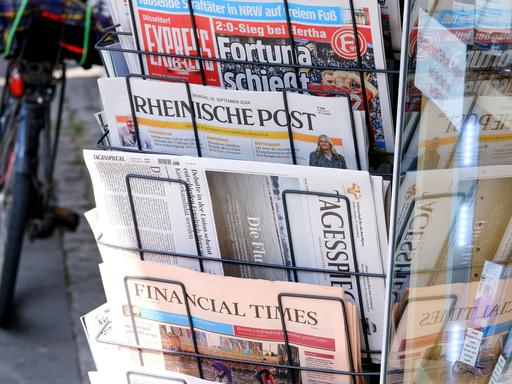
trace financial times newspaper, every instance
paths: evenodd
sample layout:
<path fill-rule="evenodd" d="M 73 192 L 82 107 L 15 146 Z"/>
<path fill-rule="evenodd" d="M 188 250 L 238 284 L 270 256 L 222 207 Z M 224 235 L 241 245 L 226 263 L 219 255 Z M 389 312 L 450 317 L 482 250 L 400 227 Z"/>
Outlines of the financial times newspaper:
<path fill-rule="evenodd" d="M 405 368 L 404 382 L 412 382 L 417 373 L 416 368 L 421 366 L 421 361 L 447 360 L 453 364 L 460 361 L 473 365 L 471 359 L 476 359 L 479 352 L 487 356 L 498 356 L 509 331 L 512 318 L 512 298 L 509 278 L 497 281 L 492 290 L 498 293 L 481 303 L 476 299 L 481 286 L 479 282 L 452 284 L 409 289 L 407 297 L 401 304 L 400 317 L 390 350 L 390 364 L 392 368 Z M 473 329 L 474 322 L 479 322 L 483 325 Z M 448 376 L 439 379 L 443 382 L 449 382 Z M 480 364 L 493 364 L 490 359 Z M 474 349 L 468 341 L 472 336 Z M 492 366 L 485 370 L 492 370 Z"/>
<path fill-rule="evenodd" d="M 140 244 L 143 248 L 189 255 L 201 255 L 227 261 L 239 260 L 256 264 L 256 266 L 202 261 L 204 271 L 238 277 L 274 280 L 289 280 L 342 287 L 348 296 L 356 302 L 368 327 L 368 342 L 371 350 L 380 350 L 382 335 L 381 315 L 384 308 L 384 278 L 340 275 L 339 272 L 356 271 L 381 274 L 383 270 L 378 231 L 386 225 L 377 223 L 371 180 L 367 172 L 306 167 L 278 164 L 197 158 L 179 156 L 132 154 L 124 152 L 85 151 L 84 155 L 92 180 L 104 242 L 123 246 L 136 247 Z M 202 265 L 195 259 L 157 255 L 145 252 L 144 259 L 174 264 L 198 270 Z M 261 268 L 258 264 L 264 264 L 324 268 L 333 273 L 289 272 L 276 268 Z M 129 173 L 158 179 L 152 180 L 130 177 L 130 183 L 140 239 L 138 244 L 130 208 L 126 180 Z M 190 187 L 191 207 L 195 218 L 199 251 L 197 247 L 184 185 L 160 178 L 184 180 Z M 329 194 L 308 196 L 297 194 L 297 190 Z M 127 255 L 138 259 L 139 253 Z M 291 238 L 293 242 L 293 256 L 291 250 Z"/>
<path fill-rule="evenodd" d="M 377 148 L 393 151 L 393 127 L 387 78 L 385 74 L 366 73 L 364 77 L 365 92 L 363 92 L 360 74 L 349 69 L 359 67 L 350 9 L 349 0 L 294 0 L 288 2 L 292 36 L 288 31 L 284 3 L 280 0 L 271 0 L 260 2 L 241 0 L 227 2 L 218 0 L 198 0 L 192 1 L 197 34 L 193 28 L 187 1 L 177 0 L 160 1 L 146 0 L 132 0 L 135 14 L 135 30 L 141 46 L 147 51 L 219 59 L 224 61 L 209 61 L 151 55 L 144 56 L 145 71 L 149 74 L 181 76 L 191 83 L 219 86 L 227 89 L 269 91 L 292 87 L 316 90 L 334 90 L 351 94 L 354 110 L 364 110 L 364 102 L 368 103 L 370 114 L 370 129 Z M 359 0 L 355 12 L 363 68 L 386 68 L 384 53 L 380 9 L 377 1 Z M 299 69 L 277 65 L 288 64 L 305 65 Z M 322 66 L 336 70 L 321 70 Z M 224 60 L 233 60 L 241 63 L 231 63 Z M 310 69 L 314 65 L 321 69 Z"/>
<path fill-rule="evenodd" d="M 343 306 L 344 293 L 342 289 L 284 282 L 233 278 L 201 273 L 174 266 L 138 261 L 127 261 L 123 263 L 103 263 L 100 267 L 108 302 L 112 312 L 113 325 L 128 344 L 137 344 L 142 347 L 179 352 L 194 352 L 196 346 L 199 353 L 212 356 L 212 359 L 201 359 L 200 365 L 195 357 L 150 351 L 128 352 L 131 364 L 139 364 L 151 369 L 169 370 L 197 377 L 201 376 L 215 381 L 221 371 L 232 377 L 232 384 L 246 383 L 261 374 L 272 375 L 275 383 L 287 383 L 293 373 L 300 383 L 351 383 L 351 376 L 330 375 L 308 371 L 294 372 L 262 366 L 261 363 L 280 365 L 290 365 L 340 370 L 355 370 L 359 365 L 359 353 L 352 351 L 351 343 L 358 347 L 357 316 L 354 305 L 348 302 Z M 214 357 L 236 359 L 255 363 L 247 364 L 214 359 Z M 311 297 L 311 295 L 330 298 L 326 300 Z M 285 329 L 289 343 L 289 349 L 285 343 Z M 302 294 L 310 297 L 296 297 Z M 193 335 L 189 319 L 193 326 Z"/>
<path fill-rule="evenodd" d="M 117 147 L 139 148 L 147 152 L 155 152 L 190 155 L 198 154 L 192 116 L 194 116 L 202 155 L 208 157 L 287 163 L 292 163 L 291 148 L 293 143 L 297 163 L 303 165 L 322 166 L 353 169 L 367 169 L 367 138 L 361 113 L 350 109 L 349 98 L 323 98 L 295 93 L 238 91 L 225 90 L 197 85 L 189 86 L 194 110 L 192 112 L 189 97 L 189 93 L 185 84 L 173 83 L 135 78 L 129 79 L 129 90 L 126 78 L 99 79 L 99 86 L 108 121 L 111 144 Z M 327 145 L 332 158 L 325 159 L 323 146 Z M 138 133 L 136 129 L 131 107 L 135 115 Z M 293 134 L 291 143 L 289 127 Z"/>

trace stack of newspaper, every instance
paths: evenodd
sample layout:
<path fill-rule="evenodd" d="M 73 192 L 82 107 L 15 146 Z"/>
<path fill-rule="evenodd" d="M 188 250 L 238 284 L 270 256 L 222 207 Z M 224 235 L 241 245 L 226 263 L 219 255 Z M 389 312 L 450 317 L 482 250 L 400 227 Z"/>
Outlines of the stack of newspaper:
<path fill-rule="evenodd" d="M 142 384 L 191 377 L 231 383 L 262 382 L 288 382 L 291 374 L 302 383 L 352 383 L 358 381 L 354 375 L 329 374 L 330 370 L 360 373 L 362 357 L 374 362 L 380 362 L 384 298 L 383 259 L 387 246 L 384 200 L 387 184 L 366 172 L 243 161 L 109 151 L 85 151 L 86 163 L 91 175 L 97 207 L 86 215 L 97 239 L 103 260 L 101 268 L 108 303 L 82 318 L 99 373 L 90 377 L 97 382 L 125 382 L 130 374 Z M 289 366 L 302 367 L 306 370 L 292 370 Z"/>
<path fill-rule="evenodd" d="M 511 138 L 512 126 L 511 102 L 512 90 L 512 79 L 508 70 L 512 61 L 511 36 L 512 3 L 508 0 L 485 1 L 415 0 L 411 19 L 409 51 L 412 53 L 407 104 L 407 127 L 404 132 L 404 141 L 406 149 L 405 169 L 431 169 L 512 164 Z M 444 58 L 448 58 L 450 70 L 446 70 Z"/>
<path fill-rule="evenodd" d="M 178 77 L 192 84 L 200 84 L 224 88 L 229 90 L 262 91 L 268 92 L 291 88 L 304 89 L 318 96 L 330 96 L 333 91 L 350 95 L 353 111 L 367 111 L 368 130 L 374 149 L 392 152 L 394 133 L 389 85 L 386 73 L 374 71 L 386 69 L 385 45 L 389 50 L 388 58 L 394 58 L 391 49 L 399 51 L 401 30 L 399 3 L 393 0 L 381 1 L 358 0 L 355 9 L 351 9 L 349 0 L 290 0 L 286 3 L 282 0 L 269 0 L 262 2 L 235 0 L 228 3 L 220 0 L 194 0 L 190 2 L 178 0 L 158 1 L 110 0 L 111 12 L 120 32 L 129 32 L 119 36 L 119 42 L 111 42 L 115 48 L 120 46 L 126 50 L 137 50 L 155 54 L 125 53 L 123 58 L 102 50 L 109 74 L 125 73 L 126 67 L 131 74 L 140 74 Z M 354 23 L 357 29 L 357 41 L 354 35 Z M 365 69 L 369 72 L 361 72 L 353 69 Z"/>
<path fill-rule="evenodd" d="M 496 370 L 496 378 L 508 369 L 509 351 L 503 347 L 512 322 L 511 272 L 512 252 L 512 200 L 509 192 L 512 187 L 512 166 L 485 166 L 465 169 L 420 171 L 407 174 L 400 189 L 399 204 L 402 208 L 398 215 L 398 240 L 393 273 L 393 316 L 396 322 L 396 329 L 390 351 L 390 364 L 394 370 L 402 370 L 397 380 L 450 382 L 456 380 L 452 376 L 489 378 L 496 364 L 502 364 Z"/>

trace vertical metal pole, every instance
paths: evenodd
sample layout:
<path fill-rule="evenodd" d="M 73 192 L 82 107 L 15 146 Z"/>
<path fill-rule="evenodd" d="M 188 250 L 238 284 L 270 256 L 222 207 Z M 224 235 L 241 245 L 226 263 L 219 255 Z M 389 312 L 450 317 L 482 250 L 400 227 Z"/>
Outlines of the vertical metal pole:
<path fill-rule="evenodd" d="M 292 128 L 291 117 L 289 107 L 287 92 L 286 90 L 283 90 L 282 95 L 283 95 L 283 99 L 284 107 L 286 115 L 288 132 L 289 136 L 291 154 L 292 160 L 293 165 L 297 165 L 296 155 L 294 141 Z"/>
<path fill-rule="evenodd" d="M 200 43 L 197 30 L 196 22 L 194 13 L 192 0 L 188 0 L 189 15 L 190 15 L 192 29 L 193 33 L 194 41 L 196 46 L 197 56 L 201 57 L 202 58 L 198 60 L 200 68 L 201 78 L 202 85 L 206 85 L 206 81 L 205 77 L 203 59 L 202 50 L 200 46 Z"/>
<path fill-rule="evenodd" d="M 387 272 L 384 323 L 382 347 L 382 355 L 380 377 L 380 384 L 387 384 L 387 370 L 389 349 L 391 333 L 391 313 L 392 305 L 394 256 L 396 245 L 396 240 L 398 205 L 398 194 L 400 186 L 401 159 L 402 132 L 404 120 L 407 86 L 408 64 L 409 28 L 411 14 L 410 9 L 410 0 L 404 0 L 404 14 L 402 32 L 402 48 L 400 66 L 400 84 L 397 114 L 395 141 L 395 151 L 393 175 L 392 180 L 392 196 L 390 214 L 390 219 Z"/>
<path fill-rule="evenodd" d="M 359 69 L 359 75 L 361 84 L 361 88 L 367 126 L 371 133 L 370 138 L 370 146 L 373 147 L 375 143 L 375 132 L 372 127 L 368 102 L 366 95 L 366 89 L 365 80 L 361 53 L 359 41 L 358 30 L 356 19 L 355 9 L 353 0 L 349 0 L 353 30 L 357 56 L 357 61 Z"/>

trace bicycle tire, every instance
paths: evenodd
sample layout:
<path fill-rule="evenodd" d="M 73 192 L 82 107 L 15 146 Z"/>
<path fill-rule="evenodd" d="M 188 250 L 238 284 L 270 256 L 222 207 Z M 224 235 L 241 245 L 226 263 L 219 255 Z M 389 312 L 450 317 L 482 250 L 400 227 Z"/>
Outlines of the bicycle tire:
<path fill-rule="evenodd" d="M 0 215 L 0 326 L 7 325 L 12 306 L 26 226 L 28 219 L 31 205 L 31 199 L 33 188 L 33 176 L 37 169 L 38 130 L 32 129 L 41 123 L 39 108 L 23 104 L 18 108 L 14 104 L 10 104 L 5 113 L 3 136 L 0 142 L 0 149 L 7 154 L 0 170 L 3 182 L 0 186 Z M 19 166 L 18 162 L 32 159 L 33 166 L 27 168 Z M 23 131 L 24 143 L 20 145 L 19 136 Z M 16 154 L 20 149 L 24 152 L 19 159 Z M 21 148 L 17 148 L 18 144 Z"/>
<path fill-rule="evenodd" d="M 12 184 L 12 192 L 11 196 L 12 200 L 7 207 L 0 207 L 0 220 L 5 220 L 5 234 L 7 240 L 0 243 L 3 254 L 0 254 L 0 326 L 5 325 L 9 318 L 13 300 L 23 242 L 29 209 L 32 182 L 29 176 L 19 173 L 14 173 Z M 4 240 L 1 233 L 0 239 Z M 11 213 L 16 211 L 16 215 Z"/>

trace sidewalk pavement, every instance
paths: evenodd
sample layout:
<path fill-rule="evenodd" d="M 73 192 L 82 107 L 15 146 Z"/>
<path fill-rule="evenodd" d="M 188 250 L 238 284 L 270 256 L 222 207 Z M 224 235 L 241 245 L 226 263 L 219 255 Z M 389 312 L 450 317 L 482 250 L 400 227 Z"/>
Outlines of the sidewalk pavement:
<path fill-rule="evenodd" d="M 77 384 L 88 383 L 87 372 L 95 368 L 81 327 L 80 316 L 105 302 L 103 290 L 98 270 L 99 254 L 91 232 L 84 218 L 75 233 L 57 233 L 50 239 L 32 243 L 26 242 L 22 256 L 15 300 L 16 304 L 13 324 L 6 329 L 0 330 L 0 384 Z M 92 115 L 102 108 L 95 77 L 100 71 L 86 73 L 74 70 L 68 84 L 62 133 L 55 176 L 58 181 L 59 205 L 83 213 L 94 206 L 92 190 L 89 177 L 83 161 L 82 148 L 93 148 L 99 136 L 99 130 Z"/>

